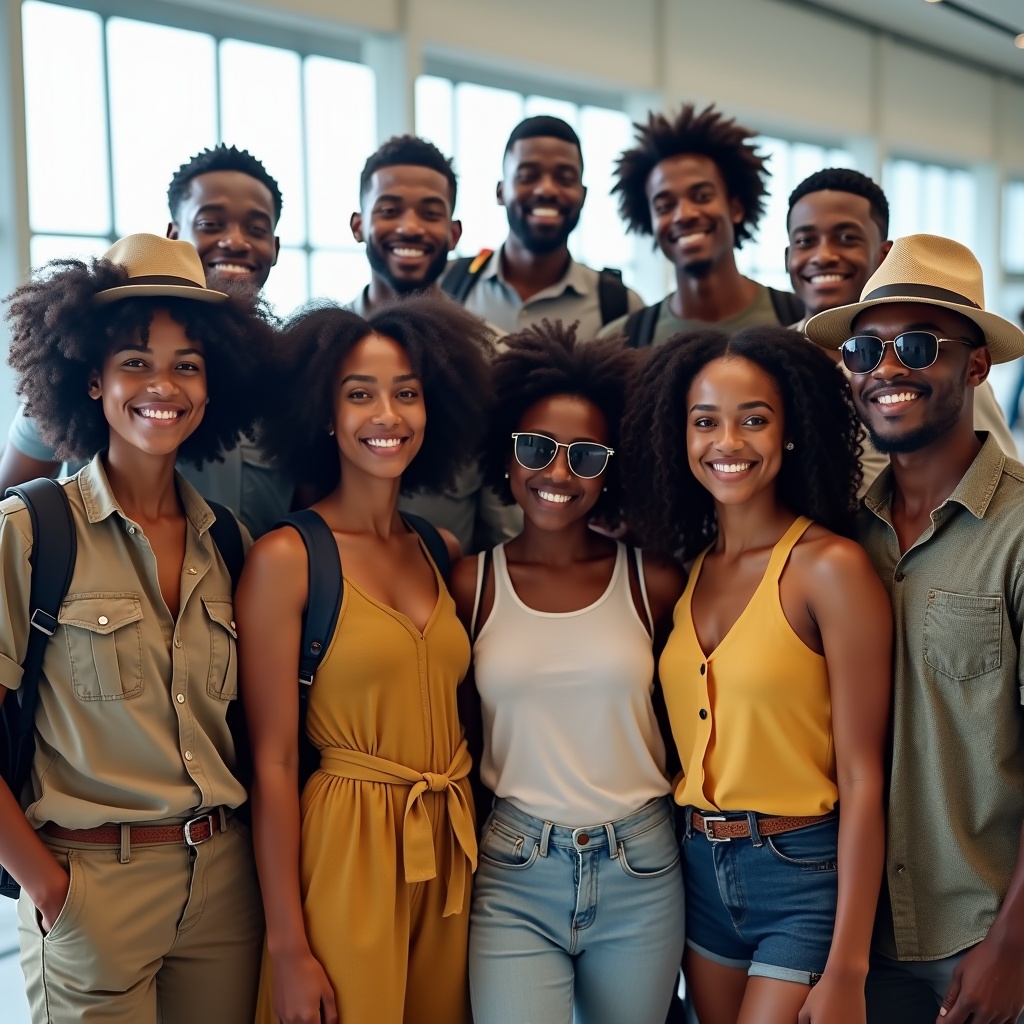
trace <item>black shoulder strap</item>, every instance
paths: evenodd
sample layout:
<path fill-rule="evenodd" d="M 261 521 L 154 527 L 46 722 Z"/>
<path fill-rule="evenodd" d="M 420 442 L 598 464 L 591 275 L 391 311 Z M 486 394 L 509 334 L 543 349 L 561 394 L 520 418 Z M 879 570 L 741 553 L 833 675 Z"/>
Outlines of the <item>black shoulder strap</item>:
<path fill-rule="evenodd" d="M 17 692 L 17 699 L 10 695 L 1 709 L 9 762 L 4 767 L 6 782 L 18 800 L 29 776 L 34 750 L 34 724 L 40 673 L 47 643 L 57 628 L 59 610 L 70 586 L 77 554 L 77 539 L 70 507 L 63 487 L 50 478 L 40 478 L 7 490 L 7 496 L 16 495 L 24 501 L 30 516 L 33 540 L 31 557 L 30 612 L 30 628 L 21 684 Z M 17 883 L 0 867 L 0 890 L 4 895 L 17 896 Z"/>
<path fill-rule="evenodd" d="M 777 320 L 782 325 L 787 327 L 803 319 L 805 312 L 805 308 L 798 296 L 790 292 L 777 290 L 769 286 L 768 291 Z"/>
<path fill-rule="evenodd" d="M 628 313 L 628 291 L 622 279 L 622 273 L 620 269 L 606 267 L 600 271 L 598 285 L 602 327 Z"/>
<path fill-rule="evenodd" d="M 245 558 L 244 546 L 238 522 L 232 512 L 224 506 L 208 500 L 207 504 L 217 517 L 209 530 L 210 536 L 225 562 L 232 580 L 232 593 L 237 587 Z"/>
<path fill-rule="evenodd" d="M 450 579 L 451 571 L 451 557 L 444 539 L 436 528 L 428 521 L 422 517 L 408 512 L 402 512 L 402 517 L 408 525 L 414 529 L 423 541 L 432 559 L 447 584 Z"/>
<path fill-rule="evenodd" d="M 441 281 L 441 287 L 444 292 L 460 303 L 464 303 L 478 280 L 479 276 L 489 263 L 494 251 L 485 249 L 476 256 L 457 259 L 450 263 Z"/>
<path fill-rule="evenodd" d="M 649 347 L 653 341 L 662 302 L 658 302 L 634 313 L 629 316 L 624 326 L 624 331 L 628 341 L 628 347 L 635 348 Z"/>

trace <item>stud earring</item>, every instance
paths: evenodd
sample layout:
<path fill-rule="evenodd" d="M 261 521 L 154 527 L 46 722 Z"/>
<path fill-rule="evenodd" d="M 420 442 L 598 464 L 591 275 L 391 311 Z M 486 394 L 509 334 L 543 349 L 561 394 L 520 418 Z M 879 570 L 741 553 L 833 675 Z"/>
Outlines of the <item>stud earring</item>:
<path fill-rule="evenodd" d="M 792 451 L 796 448 L 794 442 L 790 441 L 785 444 L 785 449 L 788 451 Z"/>
<path fill-rule="evenodd" d="M 505 479 L 509 479 L 509 473 L 507 470 L 504 475 Z"/>
<path fill-rule="evenodd" d="M 328 433 L 328 435 L 333 437 L 335 435 L 335 431 L 334 428 L 329 428 Z"/>

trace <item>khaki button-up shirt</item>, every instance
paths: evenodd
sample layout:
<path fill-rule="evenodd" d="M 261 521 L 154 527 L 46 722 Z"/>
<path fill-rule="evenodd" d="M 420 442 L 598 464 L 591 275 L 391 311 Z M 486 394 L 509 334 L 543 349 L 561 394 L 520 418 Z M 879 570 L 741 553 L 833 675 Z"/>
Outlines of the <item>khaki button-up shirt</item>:
<path fill-rule="evenodd" d="M 88 828 L 106 823 L 145 822 L 187 818 L 200 809 L 239 805 L 246 796 L 232 772 L 235 752 L 226 722 L 228 704 L 237 697 L 237 668 L 230 574 L 208 531 L 216 516 L 180 473 L 176 482 L 187 522 L 178 617 L 173 619 L 160 592 L 155 555 L 141 528 L 123 514 L 111 490 L 99 455 L 75 477 L 63 482 L 77 532 L 77 557 L 69 591 L 58 613 L 59 626 L 45 649 L 36 717 L 36 749 L 26 815 L 36 828 L 50 820 L 65 828 Z M 29 631 L 30 556 L 33 541 L 29 514 L 19 498 L 0 503 L 0 684 L 11 691 L 20 687 Z"/>
<path fill-rule="evenodd" d="M 891 596 L 895 622 L 893 750 L 889 800 L 886 878 L 889 900 L 883 897 L 875 941 L 881 953 L 903 960 L 932 960 L 952 955 L 984 939 L 1000 907 L 1016 864 L 1024 811 L 1024 677 L 1019 647 L 1024 623 L 1024 465 L 1006 457 L 989 435 L 975 461 L 952 493 L 931 515 L 931 527 L 902 555 L 891 521 L 892 470 L 885 470 L 866 495 L 859 536 Z"/>

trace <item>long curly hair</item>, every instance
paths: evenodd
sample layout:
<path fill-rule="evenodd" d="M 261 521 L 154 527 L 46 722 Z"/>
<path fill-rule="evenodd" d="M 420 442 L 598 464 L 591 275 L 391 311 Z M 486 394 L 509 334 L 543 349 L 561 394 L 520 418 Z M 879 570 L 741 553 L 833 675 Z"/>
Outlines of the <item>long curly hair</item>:
<path fill-rule="evenodd" d="M 657 164 L 671 157 L 690 154 L 706 156 L 714 162 L 722 176 L 729 199 L 737 199 L 743 210 L 743 220 L 734 228 L 735 247 L 740 248 L 745 240 L 751 238 L 763 214 L 769 176 L 765 159 L 749 141 L 758 134 L 753 130 L 737 124 L 712 105 L 697 113 L 693 104 L 687 104 L 673 117 L 651 112 L 646 123 L 634 125 L 636 144 L 622 153 L 618 161 L 612 194 L 618 194 L 619 212 L 629 231 L 650 235 L 653 231 L 650 208 L 646 192 L 647 179 Z"/>
<path fill-rule="evenodd" d="M 773 380 L 783 399 L 786 428 L 796 446 L 785 453 L 776 484 L 777 501 L 797 515 L 805 515 L 840 535 L 851 536 L 860 480 L 860 426 L 846 377 L 830 358 L 799 333 L 777 326 L 758 326 L 745 329 L 732 337 L 713 329 L 680 334 L 654 350 L 641 369 L 629 399 L 622 430 L 628 520 L 647 546 L 689 560 L 712 542 L 718 529 L 712 496 L 691 473 L 687 455 L 687 397 L 693 381 L 710 362 L 727 356 L 750 360 Z"/>
<path fill-rule="evenodd" d="M 58 459 L 87 459 L 108 445 L 109 430 L 100 402 L 88 397 L 88 383 L 114 348 L 132 338 L 146 342 L 155 311 L 165 310 L 185 331 L 188 338 L 203 345 L 209 402 L 199 427 L 183 442 L 178 456 L 196 464 L 223 459 L 223 451 L 233 448 L 242 433 L 251 433 L 266 394 L 266 381 L 275 375 L 277 347 L 274 333 L 267 323 L 233 301 L 215 304 L 171 297 L 130 298 L 99 306 L 94 301 L 97 292 L 129 283 L 126 269 L 109 261 L 63 259 L 50 262 L 6 298 L 12 334 L 7 363 L 17 372 L 17 390 L 44 441 L 52 446 Z"/>
<path fill-rule="evenodd" d="M 493 335 L 487 324 L 447 297 L 418 294 L 380 306 L 368 319 L 332 303 L 315 303 L 299 311 L 284 326 L 282 339 L 293 363 L 289 378 L 260 429 L 261 445 L 274 464 L 323 496 L 339 483 L 341 470 L 336 439 L 326 432 L 333 419 L 338 372 L 357 343 L 374 333 L 392 339 L 403 348 L 422 384 L 427 422 L 423 446 L 402 476 L 402 490 L 441 491 L 452 484 L 458 471 L 477 454 L 489 404 L 490 388 L 488 361 L 494 350 Z"/>
<path fill-rule="evenodd" d="M 523 415 L 537 402 L 554 395 L 569 395 L 585 399 L 602 412 L 609 430 L 608 446 L 616 451 L 605 472 L 604 483 L 607 488 L 595 506 L 594 513 L 615 514 L 621 510 L 621 455 L 618 450 L 620 426 L 625 408 L 627 392 L 638 358 L 636 350 L 624 348 L 620 338 L 593 342 L 576 339 L 576 325 L 544 320 L 504 339 L 503 350 L 494 361 L 492 378 L 495 396 L 482 458 L 484 480 L 505 504 L 512 505 L 514 500 L 506 475 L 512 452 L 511 434 L 518 429 Z"/>

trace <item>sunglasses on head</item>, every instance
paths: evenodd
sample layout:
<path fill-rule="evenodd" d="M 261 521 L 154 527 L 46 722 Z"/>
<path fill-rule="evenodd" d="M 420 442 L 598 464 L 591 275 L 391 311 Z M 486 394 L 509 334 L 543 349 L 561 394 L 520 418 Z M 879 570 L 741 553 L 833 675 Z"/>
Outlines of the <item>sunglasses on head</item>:
<path fill-rule="evenodd" d="M 960 339 L 940 338 L 930 332 L 920 331 L 911 331 L 901 334 L 891 341 L 868 335 L 857 335 L 846 340 L 840 347 L 843 363 L 852 374 L 864 374 L 874 371 L 882 362 L 886 345 L 892 345 L 900 362 L 909 369 L 918 370 L 927 368 L 936 361 L 940 342 L 955 342 L 968 345 L 971 343 Z"/>
<path fill-rule="evenodd" d="M 600 476 L 606 468 L 614 449 L 594 442 L 580 441 L 567 444 L 559 442 L 545 435 L 531 432 L 516 432 L 511 435 L 514 443 L 514 456 L 519 465 L 530 471 L 540 471 L 550 465 L 556 457 L 559 448 L 565 448 L 569 470 L 576 476 L 583 479 L 590 479 Z"/>

